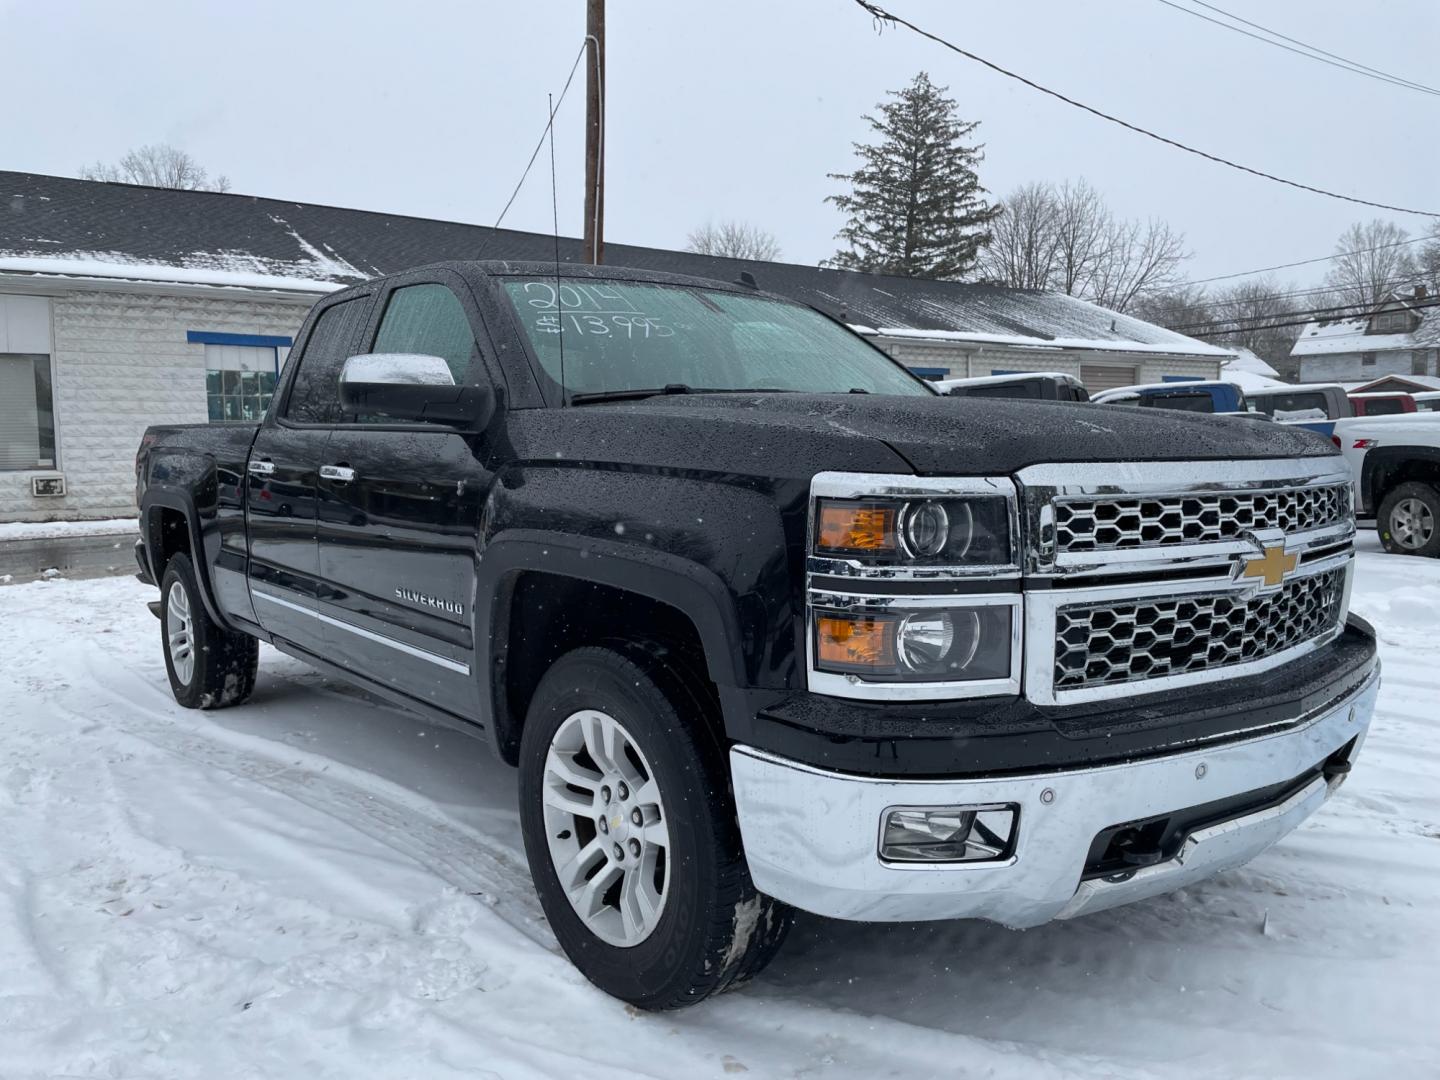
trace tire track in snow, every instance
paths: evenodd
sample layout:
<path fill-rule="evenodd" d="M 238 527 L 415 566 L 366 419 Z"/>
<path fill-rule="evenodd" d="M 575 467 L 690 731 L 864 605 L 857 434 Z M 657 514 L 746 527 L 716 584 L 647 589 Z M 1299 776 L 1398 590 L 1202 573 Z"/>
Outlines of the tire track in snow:
<path fill-rule="evenodd" d="M 155 684 L 133 670 L 97 667 L 93 653 L 85 649 L 80 656 L 89 691 L 100 690 L 121 713 L 117 731 L 199 765 L 266 787 L 341 822 L 428 870 L 461 891 L 475 897 L 527 938 L 554 954 L 559 951 L 534 891 L 528 868 L 484 834 L 437 814 L 431 803 L 375 775 L 312 752 L 260 736 L 237 732 L 210 721 L 167 715 L 170 710 L 179 710 Z M 82 723 L 93 718 L 58 699 L 54 704 Z"/>

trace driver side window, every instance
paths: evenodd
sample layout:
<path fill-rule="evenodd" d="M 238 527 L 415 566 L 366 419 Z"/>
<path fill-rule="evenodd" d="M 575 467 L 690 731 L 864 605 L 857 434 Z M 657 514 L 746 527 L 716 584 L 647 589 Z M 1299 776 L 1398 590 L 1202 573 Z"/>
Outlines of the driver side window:
<path fill-rule="evenodd" d="M 390 295 L 372 350 L 376 353 L 414 354 L 438 356 L 446 362 L 457 385 L 466 384 L 476 349 L 475 337 L 463 307 L 449 287 L 438 284 L 421 284 L 399 288 Z"/>

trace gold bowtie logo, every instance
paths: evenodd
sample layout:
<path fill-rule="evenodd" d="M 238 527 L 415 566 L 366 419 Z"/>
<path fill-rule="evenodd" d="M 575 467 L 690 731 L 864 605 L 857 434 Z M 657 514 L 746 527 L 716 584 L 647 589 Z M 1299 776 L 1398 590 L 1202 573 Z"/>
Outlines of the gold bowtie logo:
<path fill-rule="evenodd" d="M 1263 556 L 1245 562 L 1242 576 L 1246 578 L 1260 578 L 1267 587 L 1279 585 L 1286 576 L 1294 570 L 1298 562 L 1298 554 L 1287 554 L 1282 543 L 1264 548 Z"/>

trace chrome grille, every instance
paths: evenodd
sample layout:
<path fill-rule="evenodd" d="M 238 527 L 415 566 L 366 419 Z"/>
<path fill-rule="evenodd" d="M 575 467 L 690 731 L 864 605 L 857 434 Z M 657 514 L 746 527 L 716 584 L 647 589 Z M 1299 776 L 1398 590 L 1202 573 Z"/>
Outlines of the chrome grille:
<path fill-rule="evenodd" d="M 1276 591 L 1249 596 L 1233 593 L 1190 594 L 1130 601 L 1064 606 L 1057 609 L 1054 687 L 1057 691 L 1092 688 L 1175 675 L 1197 673 L 1270 657 L 1321 635 L 1339 623 L 1343 601 L 1345 572 L 1342 568 L 1292 580 Z"/>
<path fill-rule="evenodd" d="M 1222 541 L 1238 537 L 1254 529 L 1270 528 L 1292 533 L 1341 523 L 1350 517 L 1351 486 L 1347 482 L 1324 485 L 1246 492 L 1202 492 L 1186 495 L 1142 497 L 1133 496 L 1063 499 L 1055 502 L 1056 546 L 1059 553 L 1102 551 Z"/>

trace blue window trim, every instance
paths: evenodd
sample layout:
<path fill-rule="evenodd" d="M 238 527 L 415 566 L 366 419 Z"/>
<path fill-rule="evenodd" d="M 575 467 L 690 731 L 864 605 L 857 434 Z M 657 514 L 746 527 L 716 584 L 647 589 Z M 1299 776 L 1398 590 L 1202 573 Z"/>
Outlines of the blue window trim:
<path fill-rule="evenodd" d="M 293 345 L 293 338 L 288 336 L 240 334 L 191 330 L 187 332 L 187 343 L 233 346 L 287 348 Z"/>
<path fill-rule="evenodd" d="M 1167 383 L 1199 382 L 1204 381 L 1200 376 L 1178 375 L 1162 375 L 1162 382 Z"/>
<path fill-rule="evenodd" d="M 910 366 L 909 369 L 911 373 L 925 379 L 942 379 L 949 376 L 949 368 L 926 367 Z"/>

